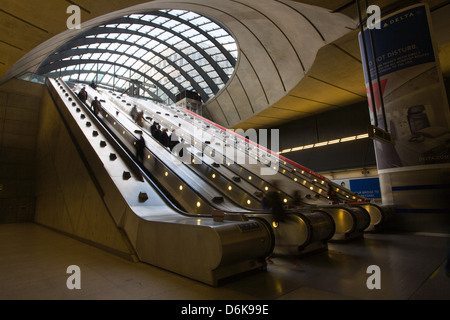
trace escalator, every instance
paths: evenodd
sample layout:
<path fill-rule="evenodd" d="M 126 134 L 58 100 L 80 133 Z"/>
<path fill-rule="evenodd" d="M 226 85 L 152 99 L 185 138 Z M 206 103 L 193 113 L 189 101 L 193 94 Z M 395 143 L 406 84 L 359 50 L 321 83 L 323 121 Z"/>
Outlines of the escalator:
<path fill-rule="evenodd" d="M 148 173 L 154 178 L 169 195 L 179 203 L 180 207 L 189 212 L 203 214 L 224 215 L 240 217 L 244 215 L 249 218 L 263 218 L 274 228 L 275 240 L 274 253 L 281 254 L 298 255 L 326 249 L 328 240 L 334 235 L 334 223 L 328 214 L 318 209 L 311 210 L 309 209 L 293 211 L 285 221 L 275 225 L 273 216 L 270 211 L 262 210 L 258 199 L 248 193 L 243 192 L 242 188 L 236 180 L 228 179 L 203 162 L 195 163 L 184 163 L 152 137 L 148 131 L 149 124 L 140 127 L 121 109 L 125 106 L 131 109 L 127 102 L 117 97 L 110 97 L 102 90 L 95 90 L 87 88 L 90 98 L 97 96 L 102 102 L 102 109 L 100 116 L 110 131 L 114 132 L 121 144 L 130 151 L 134 149 L 133 145 L 141 132 L 145 137 L 147 147 L 145 151 L 143 165 Z M 81 89 L 76 86 L 75 91 Z M 123 104 L 121 108 L 117 105 Z"/>
<path fill-rule="evenodd" d="M 372 204 L 365 202 L 356 202 L 351 205 L 342 203 L 330 207 L 326 192 L 328 184 L 333 187 L 327 179 L 307 169 L 293 163 L 252 142 L 209 121 L 187 110 L 173 107 L 165 107 L 151 102 L 119 95 L 105 90 L 104 93 L 110 101 L 118 105 L 125 114 L 129 114 L 133 105 L 139 106 L 145 113 L 146 117 L 163 125 L 170 129 L 176 128 L 183 132 L 182 137 L 188 142 L 189 148 L 195 163 L 191 164 L 197 172 L 208 168 L 209 172 L 213 171 L 211 182 L 217 185 L 220 179 L 216 177 L 228 177 L 228 180 L 234 180 L 240 194 L 250 203 L 256 203 L 260 206 L 262 195 L 275 189 L 271 181 L 277 181 L 283 201 L 288 205 L 294 200 L 289 191 L 302 189 L 303 194 L 309 192 L 315 195 L 307 194 L 303 197 L 306 205 L 295 210 L 312 212 L 325 211 L 333 218 L 336 229 L 332 239 L 338 241 L 361 237 L 364 231 L 378 227 L 382 221 L 383 210 Z M 270 181 L 260 173 L 269 168 L 275 162 L 277 173 L 270 177 Z M 340 192 L 340 196 L 353 201 L 363 199 L 350 191 Z M 236 161 L 240 155 L 245 161 Z M 149 127 L 150 123 L 146 122 L 143 127 Z M 228 156 L 230 148 L 232 156 Z M 248 161 L 251 157 L 254 162 Z M 233 185 L 232 190 L 237 190 Z"/>
<path fill-rule="evenodd" d="M 47 79 L 46 84 L 50 94 L 65 126 L 90 170 L 95 177 L 109 211 L 117 227 L 125 233 L 139 260 L 205 283 L 215 286 L 227 278 L 252 271 L 266 270 L 265 258 L 272 253 L 274 246 L 274 236 L 271 228 L 264 219 L 250 218 L 243 216 L 225 215 L 220 223 L 210 215 L 189 213 L 180 209 L 140 167 L 103 124 L 77 97 L 62 80 Z"/>

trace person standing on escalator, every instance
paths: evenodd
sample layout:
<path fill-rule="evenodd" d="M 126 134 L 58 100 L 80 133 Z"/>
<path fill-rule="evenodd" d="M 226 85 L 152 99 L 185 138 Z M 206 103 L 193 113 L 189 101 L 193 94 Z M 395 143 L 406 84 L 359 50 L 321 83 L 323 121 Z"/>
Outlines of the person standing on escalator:
<path fill-rule="evenodd" d="M 85 87 L 83 87 L 78 94 L 78 97 L 85 105 L 88 97 L 88 95 L 86 91 Z"/>
<path fill-rule="evenodd" d="M 146 144 L 142 132 L 140 133 L 140 137 L 136 142 L 136 155 L 138 162 L 140 162 L 142 165 L 144 158 L 144 153 Z"/>
<path fill-rule="evenodd" d="M 286 218 L 286 214 L 282 199 L 278 189 L 278 183 L 279 182 L 275 181 L 272 184 L 273 188 L 272 190 L 268 192 L 264 198 L 264 206 L 271 209 L 274 219 L 277 223 L 282 222 Z"/>
<path fill-rule="evenodd" d="M 101 103 L 98 99 L 98 97 L 95 97 L 95 100 L 91 102 L 91 107 L 95 115 L 96 115 L 97 117 L 100 112 L 101 107 Z"/>

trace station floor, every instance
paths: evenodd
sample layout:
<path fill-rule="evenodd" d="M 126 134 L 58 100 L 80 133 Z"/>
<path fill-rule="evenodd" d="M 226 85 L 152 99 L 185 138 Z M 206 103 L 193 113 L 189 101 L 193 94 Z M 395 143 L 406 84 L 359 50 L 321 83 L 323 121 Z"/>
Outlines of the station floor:
<path fill-rule="evenodd" d="M 235 279 L 215 288 L 153 266 L 129 261 L 67 236 L 33 223 L 0 225 L 0 300 L 244 300 L 248 301 L 263 300 L 450 300 L 450 278 L 446 275 L 444 267 L 450 242 L 450 234 L 400 233 L 367 233 L 364 238 L 345 243 L 329 243 L 327 251 L 300 258 L 274 257 L 266 272 L 252 274 Z M 81 273 L 81 290 L 68 290 L 66 283 L 69 276 L 66 268 L 71 265 L 79 265 Z M 366 282 L 372 274 L 367 272 L 367 268 L 372 265 L 379 266 L 380 289 L 369 289 Z"/>

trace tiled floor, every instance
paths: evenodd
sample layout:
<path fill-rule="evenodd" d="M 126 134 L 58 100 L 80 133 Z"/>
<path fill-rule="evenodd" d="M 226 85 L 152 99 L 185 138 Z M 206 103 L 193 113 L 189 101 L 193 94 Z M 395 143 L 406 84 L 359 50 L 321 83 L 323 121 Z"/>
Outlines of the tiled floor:
<path fill-rule="evenodd" d="M 130 300 L 336 300 L 344 299 L 357 300 L 429 300 L 450 300 L 450 278 L 445 275 L 444 265 L 450 241 L 449 235 L 439 234 L 366 234 L 363 239 L 345 243 L 330 243 L 328 251 L 297 259 L 276 257 L 269 266 L 267 272 L 249 275 L 226 283 L 220 287 L 215 288 L 146 264 L 131 262 L 33 223 L 0 225 L 0 300 L 45 300 L 49 299 L 66 300 L 80 299 L 87 300 Z M 70 275 L 66 273 L 69 265 L 78 265 L 81 271 L 81 290 L 68 290 L 66 283 Z M 370 265 L 380 266 L 381 289 L 369 290 L 366 283 L 371 274 L 366 273 Z"/>

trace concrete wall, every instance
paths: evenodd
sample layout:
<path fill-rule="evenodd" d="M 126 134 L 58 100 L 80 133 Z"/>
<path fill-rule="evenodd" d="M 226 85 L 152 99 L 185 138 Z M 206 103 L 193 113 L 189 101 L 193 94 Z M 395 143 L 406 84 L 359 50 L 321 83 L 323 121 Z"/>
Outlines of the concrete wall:
<path fill-rule="evenodd" d="M 38 129 L 39 111 L 44 89 L 42 85 L 14 79 L 0 86 L 0 223 L 24 222 L 33 220 L 34 210 L 34 192 L 35 170 L 36 140 Z"/>
<path fill-rule="evenodd" d="M 37 142 L 36 173 L 36 199 L 35 222 L 75 237 L 126 258 L 133 259 L 134 252 L 130 245 L 127 237 L 116 225 L 104 201 L 102 192 L 90 171 L 89 166 L 83 159 L 76 144 L 65 125 L 49 93 L 45 91 L 40 112 L 39 132 Z"/>
<path fill-rule="evenodd" d="M 280 151 L 286 149 L 301 146 L 367 133 L 370 121 L 367 103 L 360 103 L 343 108 L 326 113 L 297 120 L 272 128 L 280 130 Z M 373 141 L 369 139 L 348 142 L 327 146 L 283 154 L 286 157 L 314 171 L 318 172 L 353 169 L 353 168 L 376 167 L 376 162 Z"/>

